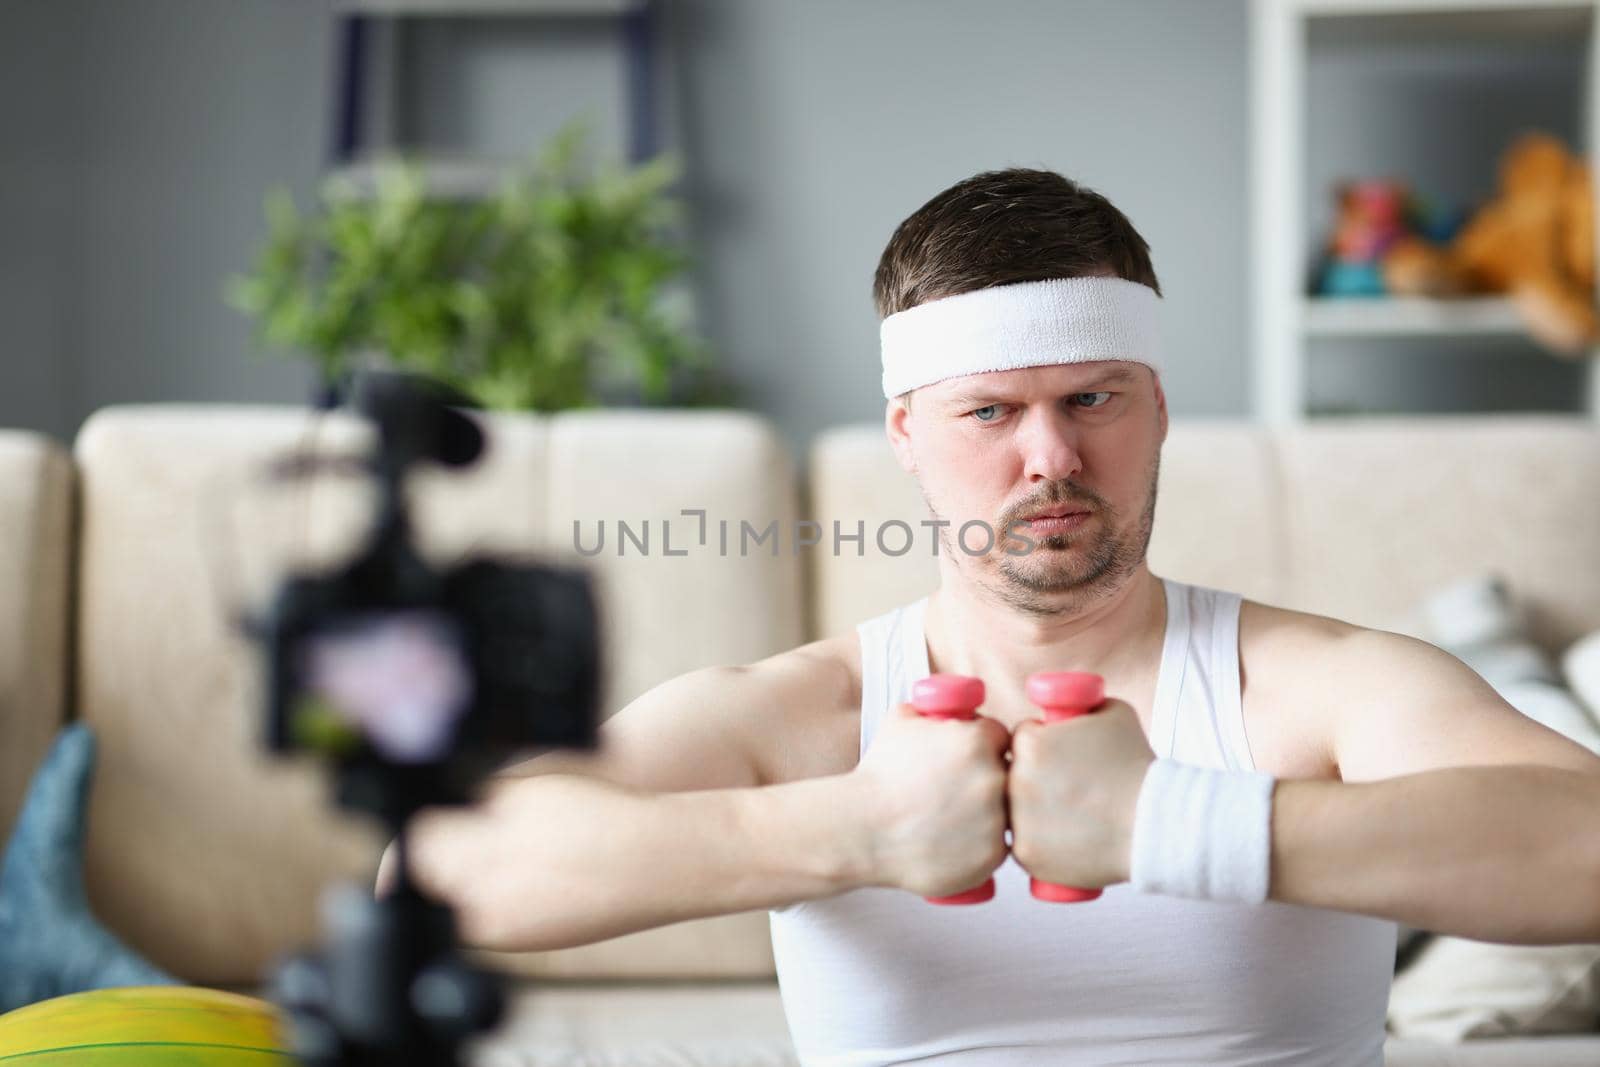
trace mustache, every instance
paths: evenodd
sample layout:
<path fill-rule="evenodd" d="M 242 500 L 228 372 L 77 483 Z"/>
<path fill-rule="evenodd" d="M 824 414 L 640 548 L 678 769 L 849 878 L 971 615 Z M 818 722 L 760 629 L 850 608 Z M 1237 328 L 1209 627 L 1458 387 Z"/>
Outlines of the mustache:
<path fill-rule="evenodd" d="M 1097 495 L 1086 491 L 1069 483 L 1052 483 L 1047 493 L 1023 502 L 1005 512 L 1006 521 L 1002 524 L 1002 528 L 1014 521 L 1022 521 L 1024 517 L 1045 509 L 1063 505 L 1080 506 L 1092 511 L 1101 509 L 1103 505 Z"/>

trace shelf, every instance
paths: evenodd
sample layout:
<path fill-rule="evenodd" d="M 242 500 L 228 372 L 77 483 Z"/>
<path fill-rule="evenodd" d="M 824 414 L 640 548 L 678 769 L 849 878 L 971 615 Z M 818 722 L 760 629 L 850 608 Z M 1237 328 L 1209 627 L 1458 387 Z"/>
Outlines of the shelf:
<path fill-rule="evenodd" d="M 508 160 L 466 156 L 406 157 L 405 161 L 421 172 L 429 200 L 467 201 L 487 199 L 498 192 L 515 163 Z M 340 183 L 348 182 L 350 188 L 339 199 L 366 199 L 374 195 L 379 164 L 377 160 L 362 160 L 331 169 L 327 175 L 328 180 Z"/>
<path fill-rule="evenodd" d="M 644 0 L 335 0 L 335 12 L 345 15 L 456 17 L 461 16 L 510 15 L 545 16 L 618 16 L 632 13 L 642 8 Z"/>
<path fill-rule="evenodd" d="M 1585 40 L 1593 13 L 1593 0 L 1542 0 L 1533 4 L 1502 0 L 1441 0 L 1437 3 L 1413 2 L 1398 5 L 1388 0 L 1302 0 L 1300 9 L 1308 22 L 1309 43 L 1360 45 L 1383 44 L 1435 44 L 1468 45 L 1478 43 L 1505 45 Z"/>
<path fill-rule="evenodd" d="M 1400 177 L 1443 202 L 1470 205 L 1489 195 L 1505 149 L 1527 127 L 1548 129 L 1595 164 L 1600 163 L 1600 0 L 1251 0 L 1253 411 L 1266 423 L 1291 423 L 1348 408 L 1431 411 L 1460 403 L 1464 410 L 1489 410 L 1506 401 L 1475 368 L 1517 352 L 1539 353 L 1513 301 L 1501 296 L 1454 299 L 1311 297 L 1305 289 L 1306 267 L 1322 257 L 1333 223 L 1329 191 L 1337 180 L 1363 175 Z M 1515 377 L 1528 395 L 1509 404 L 1572 400 L 1572 367 L 1552 358 Z M 1599 355 L 1582 369 L 1584 409 L 1600 419 Z M 1394 360 L 1392 350 L 1427 354 L 1426 361 Z M 1447 354 L 1468 357 L 1459 369 L 1448 365 Z"/>
<path fill-rule="evenodd" d="M 1325 297 L 1305 299 L 1302 311 L 1302 332 L 1309 337 L 1335 338 L 1340 337 L 1421 336 L 1443 337 L 1525 335 L 1527 331 L 1512 301 L 1502 297 L 1482 297 L 1447 300 L 1418 297 L 1384 298 Z"/>

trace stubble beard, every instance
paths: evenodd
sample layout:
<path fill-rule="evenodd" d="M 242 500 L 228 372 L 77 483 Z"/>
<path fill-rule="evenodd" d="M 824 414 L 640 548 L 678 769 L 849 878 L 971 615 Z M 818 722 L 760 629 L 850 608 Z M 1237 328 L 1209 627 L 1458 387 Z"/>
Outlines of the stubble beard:
<path fill-rule="evenodd" d="M 1038 617 L 1078 614 L 1124 585 L 1144 561 L 1152 530 L 1160 464 L 1159 449 L 1151 461 L 1145 504 L 1137 522 L 1125 529 L 1117 523 L 1117 514 L 1097 499 L 1090 504 L 1095 515 L 1079 530 L 1039 537 L 1029 535 L 1035 546 L 1022 555 L 1007 554 L 1007 546 L 1017 553 L 1027 548 L 1026 543 L 1006 534 L 1005 524 L 996 528 L 996 543 L 988 554 L 977 556 L 956 552 L 947 526 L 939 527 L 942 546 L 958 560 L 957 564 L 983 592 L 1020 613 Z M 1061 501 L 1084 501 L 1082 490 L 1064 491 Z M 1017 528 L 1020 516 L 1006 521 Z M 941 518 L 929 503 L 935 519 Z"/>

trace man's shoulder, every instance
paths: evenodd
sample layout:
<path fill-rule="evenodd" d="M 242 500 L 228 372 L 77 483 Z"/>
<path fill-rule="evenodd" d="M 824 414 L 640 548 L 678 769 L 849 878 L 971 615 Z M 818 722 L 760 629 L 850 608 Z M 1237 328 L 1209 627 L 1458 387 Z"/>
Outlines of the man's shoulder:
<path fill-rule="evenodd" d="M 1363 628 L 1336 618 L 1241 598 L 1239 621 L 1241 647 L 1264 653 L 1272 659 L 1293 654 L 1303 655 L 1324 653 L 1340 646 Z"/>
<path fill-rule="evenodd" d="M 1405 634 L 1360 625 L 1329 616 L 1272 605 L 1241 598 L 1240 613 L 1240 634 L 1241 656 L 1250 651 L 1265 664 L 1283 664 L 1309 668 L 1342 669 L 1373 660 L 1390 660 L 1438 653 L 1437 649 L 1426 642 Z"/>
<path fill-rule="evenodd" d="M 1368 627 L 1324 615 L 1242 600 L 1240 614 L 1240 660 L 1247 729 L 1258 757 L 1297 776 L 1337 778 L 1339 774 L 1334 734 L 1353 708 L 1381 707 L 1401 683 L 1449 670 L 1449 653 L 1407 634 Z"/>
<path fill-rule="evenodd" d="M 1238 636 L 1241 683 L 1247 720 L 1254 720 L 1256 732 L 1271 731 L 1278 758 L 1298 766 L 1325 764 L 1318 735 L 1323 727 L 1322 702 L 1327 693 L 1325 679 L 1330 673 L 1325 665 L 1357 628 L 1342 620 L 1241 598 Z"/>
<path fill-rule="evenodd" d="M 750 664 L 743 669 L 750 680 L 780 698 L 800 697 L 806 705 L 829 710 L 860 709 L 861 675 L 859 643 L 854 634 L 824 638 L 778 653 Z"/>
<path fill-rule="evenodd" d="M 763 779 L 770 782 L 783 782 L 846 772 L 857 763 L 861 682 L 859 643 L 853 634 L 817 640 L 737 668 L 746 698 L 759 701 L 774 713 L 763 745 Z"/>

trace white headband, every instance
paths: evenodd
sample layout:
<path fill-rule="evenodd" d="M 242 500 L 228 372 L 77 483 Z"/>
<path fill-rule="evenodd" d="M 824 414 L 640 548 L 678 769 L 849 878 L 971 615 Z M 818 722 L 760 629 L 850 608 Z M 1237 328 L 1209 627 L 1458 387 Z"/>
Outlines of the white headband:
<path fill-rule="evenodd" d="M 1151 287 L 1119 278 L 1085 277 L 1017 283 L 981 289 L 929 302 L 886 317 L 880 325 L 883 391 L 886 398 L 952 377 L 1037 366 L 1111 360 L 1143 362 L 1159 375 L 1159 297 Z"/>

